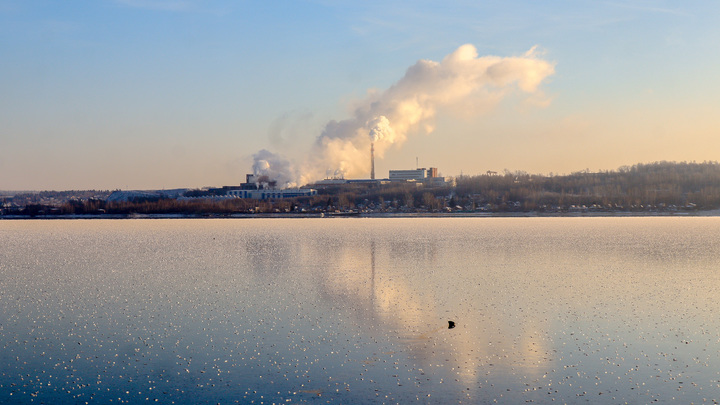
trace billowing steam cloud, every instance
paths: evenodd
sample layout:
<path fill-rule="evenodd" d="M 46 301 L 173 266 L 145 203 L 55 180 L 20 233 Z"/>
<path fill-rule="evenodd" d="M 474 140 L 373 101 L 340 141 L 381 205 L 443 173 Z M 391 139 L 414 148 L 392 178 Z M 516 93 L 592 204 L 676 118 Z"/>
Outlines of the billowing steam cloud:
<path fill-rule="evenodd" d="M 369 134 L 373 143 L 382 140 L 393 144 L 395 137 L 395 132 L 391 126 L 388 118 L 384 116 L 381 116 L 373 120 L 371 129 Z"/>
<path fill-rule="evenodd" d="M 281 183 L 305 184 L 328 176 L 340 174 L 348 176 L 368 177 L 370 163 L 368 158 L 370 143 L 374 143 L 376 157 L 381 159 L 388 148 L 402 145 L 410 134 L 433 132 L 434 119 L 439 108 L 468 104 L 492 107 L 516 87 L 527 93 L 536 93 L 539 85 L 554 72 L 554 64 L 539 58 L 534 47 L 521 57 L 478 56 L 476 47 L 464 44 L 440 62 L 421 60 L 407 70 L 405 76 L 387 90 L 371 92 L 355 109 L 352 117 L 341 121 L 330 121 L 316 140 L 311 158 L 299 166 L 300 170 L 294 171 L 290 162 L 264 150 L 255 155 L 255 164 L 253 169 L 275 178 Z"/>
<path fill-rule="evenodd" d="M 296 187 L 295 181 L 299 176 L 294 172 L 293 167 L 290 161 L 282 157 L 267 150 L 263 149 L 253 155 L 254 163 L 252 169 L 254 174 L 259 178 L 277 181 L 279 187 Z"/>

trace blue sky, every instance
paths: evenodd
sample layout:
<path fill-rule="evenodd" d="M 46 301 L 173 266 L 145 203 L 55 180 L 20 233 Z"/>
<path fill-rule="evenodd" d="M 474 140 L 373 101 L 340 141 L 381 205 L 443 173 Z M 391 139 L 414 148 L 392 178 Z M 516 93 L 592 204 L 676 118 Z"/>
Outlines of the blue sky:
<path fill-rule="evenodd" d="M 536 45 L 539 58 L 554 65 L 554 70 L 537 89 L 542 102 L 530 102 L 523 92 L 512 92 L 486 109 L 442 107 L 432 119 L 432 133 L 409 133 L 404 143 L 393 145 L 375 165 L 379 176 L 387 175 L 387 169 L 413 168 L 417 157 L 422 166 L 437 166 L 445 176 L 508 169 L 540 173 L 614 169 L 622 165 L 661 160 L 719 160 L 720 65 L 720 3 L 712 1 L 499 1 L 399 2 L 299 1 L 257 2 L 173 0 L 106 0 L 65 2 L 0 0 L 0 189 L 87 189 L 200 187 L 240 183 L 253 166 L 253 155 L 263 148 L 282 155 L 292 162 L 304 160 L 329 120 L 346 120 L 371 89 L 384 91 L 400 80 L 419 59 L 440 61 L 463 44 L 473 44 L 479 56 L 519 57 Z"/>

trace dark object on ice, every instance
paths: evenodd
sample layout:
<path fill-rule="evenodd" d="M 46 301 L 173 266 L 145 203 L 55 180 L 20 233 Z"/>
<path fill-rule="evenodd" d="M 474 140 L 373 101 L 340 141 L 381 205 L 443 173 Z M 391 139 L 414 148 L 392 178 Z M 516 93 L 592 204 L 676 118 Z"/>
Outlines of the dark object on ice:
<path fill-rule="evenodd" d="M 455 322 L 453 321 L 448 321 L 448 329 L 453 329 L 455 326 Z"/>

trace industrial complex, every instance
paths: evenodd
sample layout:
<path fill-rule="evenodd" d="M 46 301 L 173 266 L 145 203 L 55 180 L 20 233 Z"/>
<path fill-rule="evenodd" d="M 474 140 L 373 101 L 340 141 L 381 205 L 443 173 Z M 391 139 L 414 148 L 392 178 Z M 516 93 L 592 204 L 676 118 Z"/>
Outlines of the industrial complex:
<path fill-rule="evenodd" d="M 446 181 L 444 177 L 438 176 L 438 168 L 416 168 L 418 169 L 396 170 L 390 170 L 388 179 L 357 179 L 329 178 L 316 182 L 311 186 L 319 187 L 331 185 L 354 184 L 362 183 L 363 184 L 385 184 L 393 182 L 408 182 L 420 184 L 428 186 L 439 185 L 444 185 Z"/>
<path fill-rule="evenodd" d="M 236 198 L 262 200 L 272 200 L 314 196 L 318 194 L 318 189 L 335 188 L 341 188 L 345 185 L 363 185 L 371 187 L 395 183 L 412 183 L 419 186 L 430 187 L 442 186 L 447 184 L 445 178 L 438 176 L 438 168 L 419 168 L 404 170 L 390 170 L 388 178 L 380 179 L 358 179 L 330 178 L 321 180 L 302 188 L 278 188 L 276 182 L 266 177 L 247 173 L 245 182 L 237 186 L 212 187 L 192 190 L 188 189 L 162 190 L 151 191 L 145 190 L 117 190 L 108 197 L 108 201 L 118 201 L 148 200 L 160 198 L 172 198 L 181 200 L 204 199 L 219 199 Z"/>
<path fill-rule="evenodd" d="M 317 195 L 317 190 L 309 188 L 294 188 L 278 189 L 275 182 L 262 182 L 255 174 L 246 174 L 246 182 L 241 184 L 239 188 L 229 188 L 226 195 L 231 197 L 262 200 L 269 199 L 274 199 L 293 198 L 311 196 Z"/>
<path fill-rule="evenodd" d="M 385 179 L 375 179 L 375 168 L 374 143 L 370 144 L 370 162 L 371 166 L 369 179 L 362 179 L 328 178 L 309 185 L 303 188 L 278 188 L 276 179 L 260 174 L 246 174 L 246 181 L 238 186 L 225 186 L 218 188 L 209 188 L 198 190 L 174 190 L 172 198 L 183 200 L 194 199 L 218 199 L 235 198 L 261 200 L 273 200 L 303 197 L 311 197 L 318 194 L 317 189 L 341 188 L 345 185 L 362 185 L 370 187 L 393 183 L 413 183 L 419 186 L 434 187 L 446 185 L 446 179 L 438 175 L 438 169 L 434 167 L 402 170 L 389 170 L 389 176 Z M 109 201 L 129 201 L 141 199 L 168 198 L 167 193 L 163 191 L 122 191 L 118 190 L 110 195 Z"/>

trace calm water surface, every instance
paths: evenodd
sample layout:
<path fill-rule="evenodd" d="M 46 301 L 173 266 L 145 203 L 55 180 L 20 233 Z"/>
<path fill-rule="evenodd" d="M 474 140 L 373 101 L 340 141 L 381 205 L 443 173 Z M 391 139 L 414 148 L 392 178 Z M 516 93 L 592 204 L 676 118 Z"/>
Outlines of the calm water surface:
<path fill-rule="evenodd" d="M 363 218 L 359 219 L 118 220 L 0 221 L 0 403 L 134 403 L 148 401 L 166 403 L 525 403 L 713 403 L 720 400 L 720 218 Z"/>

